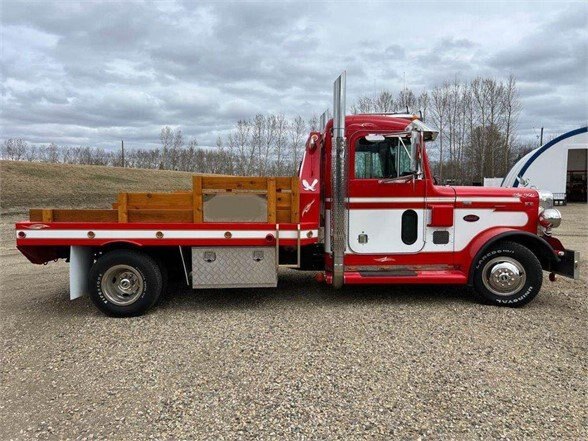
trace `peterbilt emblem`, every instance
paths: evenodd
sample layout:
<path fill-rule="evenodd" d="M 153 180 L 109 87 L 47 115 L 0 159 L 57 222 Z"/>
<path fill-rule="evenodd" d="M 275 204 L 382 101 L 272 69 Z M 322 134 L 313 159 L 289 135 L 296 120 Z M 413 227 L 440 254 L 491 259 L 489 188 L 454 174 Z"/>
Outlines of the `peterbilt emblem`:
<path fill-rule="evenodd" d="M 316 191 L 315 187 L 318 182 L 318 179 L 314 179 L 312 183 L 310 185 L 307 180 L 303 179 L 302 183 L 305 191 Z"/>

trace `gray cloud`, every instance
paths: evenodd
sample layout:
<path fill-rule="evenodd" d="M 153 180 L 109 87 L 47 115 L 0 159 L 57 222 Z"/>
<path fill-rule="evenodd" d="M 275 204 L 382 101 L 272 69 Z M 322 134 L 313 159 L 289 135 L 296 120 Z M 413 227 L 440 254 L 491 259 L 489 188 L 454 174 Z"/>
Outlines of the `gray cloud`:
<path fill-rule="evenodd" d="M 532 136 L 534 127 L 551 123 L 563 132 L 588 120 L 586 94 L 588 32 L 586 4 L 572 3 L 555 8 L 547 4 L 515 3 L 449 4 L 412 8 L 410 3 L 288 3 L 213 2 L 20 2 L 7 0 L 2 4 L 2 137 L 21 136 L 34 143 L 87 144 L 109 147 L 123 136 L 131 147 L 155 145 L 161 125 L 181 126 L 187 137 L 197 137 L 201 144 L 210 145 L 238 119 L 251 117 L 258 112 L 280 112 L 288 115 L 321 113 L 330 103 L 332 80 L 343 68 L 348 70 L 349 99 L 386 88 L 397 90 L 405 83 L 417 92 L 456 77 L 466 80 L 481 75 L 505 77 L 512 73 L 518 78 L 524 111 L 520 121 L 521 136 Z"/>

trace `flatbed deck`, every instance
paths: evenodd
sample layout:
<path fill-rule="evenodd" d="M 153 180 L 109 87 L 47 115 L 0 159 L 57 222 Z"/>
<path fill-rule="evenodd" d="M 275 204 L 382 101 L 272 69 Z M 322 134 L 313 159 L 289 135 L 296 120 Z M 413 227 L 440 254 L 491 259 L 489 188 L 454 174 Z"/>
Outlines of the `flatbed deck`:
<path fill-rule="evenodd" d="M 120 193 L 110 209 L 30 209 L 30 221 L 16 223 L 16 231 L 19 250 L 35 263 L 41 263 L 64 256 L 70 246 L 102 247 L 121 242 L 137 246 L 250 246 L 300 247 L 318 242 L 318 224 L 313 222 L 300 223 L 300 193 L 298 177 L 261 177 L 193 176 L 193 188 L 191 192 L 185 191 L 165 193 Z"/>

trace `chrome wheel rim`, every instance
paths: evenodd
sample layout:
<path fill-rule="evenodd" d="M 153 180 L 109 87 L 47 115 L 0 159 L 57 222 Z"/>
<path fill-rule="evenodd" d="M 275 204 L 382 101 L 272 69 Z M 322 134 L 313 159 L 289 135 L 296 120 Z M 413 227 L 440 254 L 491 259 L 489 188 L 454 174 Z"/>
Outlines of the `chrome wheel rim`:
<path fill-rule="evenodd" d="M 143 278 L 139 271 L 135 268 L 127 265 L 117 265 L 108 269 L 101 278 L 101 286 L 102 292 L 108 301 L 118 306 L 127 306 L 135 302 L 142 294 L 144 285 Z"/>
<path fill-rule="evenodd" d="M 521 263 L 514 259 L 509 257 L 498 257 L 491 260 L 484 266 L 482 274 L 482 280 L 486 288 L 493 293 L 500 296 L 510 296 L 516 294 L 525 285 L 526 279 L 526 274 Z"/>

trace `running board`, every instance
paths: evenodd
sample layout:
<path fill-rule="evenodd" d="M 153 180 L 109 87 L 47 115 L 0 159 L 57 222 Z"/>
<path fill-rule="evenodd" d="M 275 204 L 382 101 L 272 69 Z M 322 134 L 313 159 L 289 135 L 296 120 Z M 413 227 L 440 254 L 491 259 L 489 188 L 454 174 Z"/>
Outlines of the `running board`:
<path fill-rule="evenodd" d="M 404 270 L 404 272 L 396 271 L 373 271 L 345 272 L 344 279 L 344 283 L 349 285 L 358 284 L 467 284 L 468 280 L 467 275 L 460 271 L 456 270 L 430 270 L 416 271 Z"/>
<path fill-rule="evenodd" d="M 401 276 L 412 277 L 417 276 L 417 271 L 409 269 L 389 269 L 391 270 L 373 271 L 359 271 L 359 274 L 363 277 L 380 277 L 384 276 L 389 277 L 397 277 Z"/>

